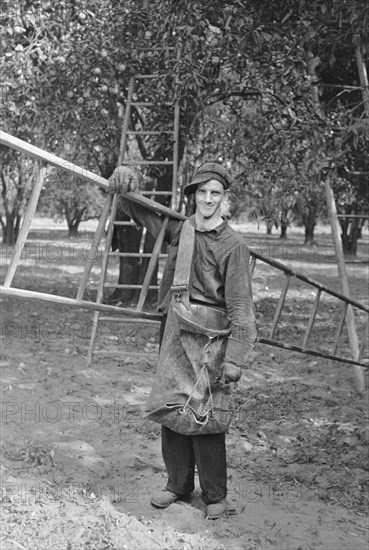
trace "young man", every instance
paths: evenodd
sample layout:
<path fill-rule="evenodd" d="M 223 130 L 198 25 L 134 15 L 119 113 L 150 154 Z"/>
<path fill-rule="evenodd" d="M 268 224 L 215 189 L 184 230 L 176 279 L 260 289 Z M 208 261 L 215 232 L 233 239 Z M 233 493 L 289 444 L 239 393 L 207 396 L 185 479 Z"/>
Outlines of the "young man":
<path fill-rule="evenodd" d="M 188 499 L 194 488 L 194 476 L 196 464 L 203 498 L 207 508 L 207 517 L 213 520 L 229 512 L 226 499 L 227 489 L 227 478 L 225 432 L 214 427 L 214 433 L 199 430 L 189 433 L 165 416 L 155 416 L 154 407 L 162 403 L 173 410 L 173 401 L 183 393 L 185 400 L 190 393 L 190 400 L 197 386 L 194 382 L 194 371 L 204 363 L 204 350 L 211 355 L 213 348 L 213 360 L 209 386 L 210 398 L 217 395 L 225 399 L 232 395 L 235 384 L 241 377 L 241 368 L 246 365 L 248 355 L 252 349 L 256 338 L 256 329 L 249 271 L 249 253 L 244 239 L 233 230 L 221 216 L 221 205 L 232 182 L 230 176 L 223 166 L 215 162 L 208 162 L 198 168 L 192 180 L 183 190 L 186 195 L 195 194 L 196 212 L 188 219 L 194 230 L 194 239 L 189 288 L 189 300 L 193 304 L 224 310 L 230 321 L 230 335 L 222 338 L 211 338 L 198 334 L 183 333 L 177 325 L 173 316 L 165 325 L 166 316 L 173 314 L 171 289 L 175 271 L 178 249 L 183 222 L 172 220 L 168 224 L 166 240 L 169 244 L 168 257 L 159 293 L 158 311 L 163 314 L 164 328 L 158 370 L 147 409 L 153 420 L 162 424 L 162 452 L 168 475 L 168 482 L 165 490 L 153 496 L 150 503 L 162 509 L 180 499 Z M 122 200 L 122 207 L 136 223 L 147 228 L 155 238 L 161 228 L 161 218 L 146 207 Z M 138 190 L 137 178 L 128 176 L 127 168 L 121 167 L 116 169 L 109 181 L 111 190 L 124 196 L 127 191 Z"/>

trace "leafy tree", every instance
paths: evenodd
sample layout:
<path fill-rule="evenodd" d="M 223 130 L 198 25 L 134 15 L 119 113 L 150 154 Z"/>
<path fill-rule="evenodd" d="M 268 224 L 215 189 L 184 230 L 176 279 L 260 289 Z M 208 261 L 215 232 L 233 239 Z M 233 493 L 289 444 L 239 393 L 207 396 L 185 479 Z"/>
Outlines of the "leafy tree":
<path fill-rule="evenodd" d="M 2 53 L 0 57 L 0 69 L 2 77 L 1 88 L 0 117 L 2 128 L 9 133 L 14 134 L 26 141 L 38 141 L 42 146 L 42 135 L 33 92 L 37 85 L 39 69 L 35 60 L 45 55 L 48 40 L 41 36 L 36 36 L 31 40 L 25 39 L 26 29 L 29 19 L 23 20 L 14 7 L 5 5 L 1 14 L 1 24 L 2 28 L 1 39 Z M 2 201 L 1 210 L 1 223 L 3 234 L 3 241 L 13 245 L 17 237 L 26 202 L 33 182 L 34 174 L 34 163 L 24 158 L 20 154 L 1 146 L 1 195 Z"/>
<path fill-rule="evenodd" d="M 79 225 L 81 222 L 100 217 L 102 209 L 103 199 L 103 194 L 100 189 L 91 185 L 87 185 L 83 179 L 71 173 L 67 173 L 60 169 L 54 169 L 49 175 L 46 181 L 44 190 L 41 197 L 41 203 L 50 215 L 66 219 L 70 238 L 75 238 L 78 234 Z M 79 163 L 83 164 L 85 168 L 93 172 L 97 172 L 97 164 L 95 159 L 91 159 L 89 152 L 81 149 L 78 137 L 73 134 L 69 133 L 69 139 L 64 141 L 63 149 L 59 152 L 59 156 L 67 158 L 74 163 Z"/>
<path fill-rule="evenodd" d="M 274 165 L 292 163 L 303 185 L 299 203 L 301 213 L 305 219 L 308 240 L 314 220 L 317 205 L 322 194 L 321 184 L 327 173 L 325 168 L 329 165 L 344 186 L 335 185 L 334 190 L 342 210 L 352 211 L 353 207 L 363 212 L 363 186 L 357 175 L 367 182 L 368 134 L 366 121 L 369 111 L 363 102 L 363 92 L 358 85 L 358 73 L 360 69 L 358 51 L 365 55 L 367 44 L 367 29 L 369 17 L 369 7 L 367 2 L 360 0 L 348 3 L 343 0 L 325 0 L 309 2 L 270 2 L 261 13 L 264 25 L 268 27 L 274 39 L 285 42 L 284 48 L 277 48 L 283 57 L 270 59 L 269 80 L 273 85 L 270 96 L 272 108 L 264 114 L 270 122 L 270 131 L 264 152 Z M 301 210 L 301 198 L 308 190 L 307 210 Z M 355 196 L 355 200 L 348 200 L 348 195 Z M 343 234 L 343 243 L 348 240 Z"/>
<path fill-rule="evenodd" d="M 2 229 L 2 240 L 4 244 L 14 244 L 18 236 L 22 216 L 23 216 L 31 190 L 37 176 L 37 172 L 35 163 L 14 151 L 10 151 L 4 147 L 0 147 L 0 153 L 1 165 L 0 169 L 1 187 L 1 194 L 2 202 L 0 206 L 0 222 Z"/>
<path fill-rule="evenodd" d="M 56 153 L 66 152 L 67 148 L 76 152 L 75 147 L 70 145 L 76 142 L 78 124 L 82 124 L 77 101 L 75 109 L 70 103 L 74 93 L 68 87 L 78 77 L 69 73 L 68 80 L 63 88 L 54 78 L 65 61 L 63 54 L 69 51 L 72 38 L 68 33 L 83 25 L 87 12 L 83 11 L 92 3 L 65 1 L 61 3 L 18 0 L 12 3 L 4 3 L 1 18 L 2 25 L 0 65 L 2 76 L 0 118 L 4 131 Z M 28 163 L 20 162 L 18 153 L 4 153 L 8 168 L 2 170 L 3 236 L 9 242 L 15 242 L 24 208 L 32 181 L 29 177 Z M 102 172 L 110 161 L 110 171 L 116 162 L 115 143 L 113 155 L 106 151 L 102 154 L 99 144 L 86 147 L 86 139 L 74 157 L 75 162 L 88 166 L 99 167 Z M 63 206 L 71 231 L 76 231 L 79 219 L 85 217 L 86 205 L 80 202 L 87 198 L 90 203 L 92 196 L 96 202 L 96 191 L 88 192 L 87 188 L 83 193 L 74 193 L 74 214 L 70 209 L 71 203 Z M 94 116 L 101 119 L 101 108 L 95 108 Z M 18 168 L 27 166 L 25 173 L 20 173 Z M 87 119 L 85 128 L 92 122 Z M 92 131 L 97 129 L 96 123 Z"/>
<path fill-rule="evenodd" d="M 366 41 L 367 3 L 363 0 L 356 0 L 349 4 L 344 0 L 315 0 L 311 2 L 290 0 L 260 0 L 216 2 L 157 0 L 151 2 L 78 0 L 55 3 L 18 0 L 12 13 L 14 27 L 18 13 L 25 32 L 18 34 L 23 50 L 34 47 L 31 73 L 37 76 L 26 81 L 33 93 L 30 109 L 34 111 L 39 142 L 43 140 L 49 149 L 60 150 L 67 140 L 65 128 L 78 135 L 86 163 L 95 162 L 103 176 L 109 176 L 117 161 L 123 112 L 125 107 L 129 80 L 133 73 L 157 73 L 161 75 L 154 85 L 140 86 L 140 98 L 150 98 L 161 107 L 150 120 L 139 107 L 132 110 L 132 129 L 140 129 L 144 123 L 158 130 L 166 127 L 166 102 L 172 90 L 181 104 L 180 160 L 188 142 L 197 140 L 208 106 L 224 105 L 233 112 L 242 112 L 251 99 L 258 107 L 262 122 L 255 125 L 256 132 L 247 141 L 247 156 L 241 139 L 233 141 L 224 158 L 229 158 L 229 151 L 235 149 L 240 173 L 245 162 L 254 174 L 269 165 L 271 172 L 263 175 L 271 183 L 274 196 L 282 196 L 292 183 L 301 204 L 313 205 L 312 197 L 321 189 L 322 168 L 330 164 L 335 168 L 349 166 L 347 159 L 356 145 L 366 150 L 363 124 L 359 125 L 361 102 L 356 96 L 354 110 L 339 102 L 342 89 L 336 89 L 336 101 L 327 100 L 319 91 L 329 89 L 331 76 L 326 67 L 334 67 L 335 75 L 342 56 L 335 54 L 339 43 L 345 44 L 351 68 L 355 65 L 352 38 Z M 171 143 L 162 136 L 147 139 L 137 135 L 128 145 L 127 154 L 153 159 L 171 156 Z M 159 189 L 167 190 L 171 179 L 170 167 L 146 173 Z M 137 246 L 139 236 L 127 234 L 119 240 Z M 13 55 L 15 40 L 7 35 L 7 53 Z M 308 221 L 318 215 L 311 205 L 307 210 Z M 350 169 L 357 172 L 357 160 Z"/>
<path fill-rule="evenodd" d="M 91 186 L 87 186 L 85 181 L 73 175 L 60 170 L 55 170 L 47 179 L 41 203 L 44 205 L 44 211 L 47 204 L 48 214 L 61 219 L 66 219 L 68 227 L 68 234 L 70 238 L 74 238 L 78 236 L 78 230 L 81 222 L 97 218 L 100 216 L 102 208 L 102 193 L 96 188 Z"/>

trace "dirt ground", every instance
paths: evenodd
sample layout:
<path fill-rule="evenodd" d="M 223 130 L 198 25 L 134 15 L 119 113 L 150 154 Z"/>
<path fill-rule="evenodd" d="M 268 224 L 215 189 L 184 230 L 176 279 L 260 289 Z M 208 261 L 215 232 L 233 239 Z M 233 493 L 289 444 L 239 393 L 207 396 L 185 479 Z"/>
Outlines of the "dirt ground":
<path fill-rule="evenodd" d="M 86 366 L 92 316 L 90 311 L 37 301 L 1 298 L 2 443 L 1 448 L 2 500 L 1 550 L 244 549 L 307 549 L 367 550 L 369 485 L 368 466 L 369 416 L 367 391 L 361 397 L 356 393 L 354 369 L 346 364 L 257 344 L 237 389 L 237 412 L 227 438 L 229 490 L 228 498 L 238 514 L 214 522 L 206 519 L 198 483 L 191 503 L 176 503 L 161 512 L 149 504 L 150 493 L 165 487 L 166 475 L 160 451 L 160 427 L 141 418 L 141 411 L 154 377 L 158 351 L 158 326 L 154 324 L 103 322 L 99 325 L 98 339 L 92 365 Z M 74 297 L 91 234 L 85 231 L 78 241 L 68 241 L 63 230 L 32 231 L 12 286 Z M 298 231 L 285 243 L 256 231 L 244 234 L 251 248 L 285 263 L 308 276 L 339 290 L 333 246 L 327 233 L 319 234 L 315 245 L 303 248 Z M 287 297 L 279 336 L 293 344 L 301 341 L 314 297 L 312 288 L 296 280 Z M 257 267 L 252 281 L 260 333 L 267 333 L 279 295 L 283 276 L 266 265 Z M 346 263 L 353 298 L 368 306 L 368 236 L 367 232 L 360 243 L 358 259 Z M 319 349 L 331 344 L 339 316 L 339 305 L 333 298 L 322 301 L 310 345 Z M 99 260 L 95 264 L 86 297 L 92 300 L 99 275 Z M 2 248 L 1 277 L 3 281 L 11 250 Z M 349 354 L 347 336 L 344 331 L 339 351 Z M 363 323 L 363 316 L 357 315 L 358 329 Z M 116 279 L 117 263 L 111 277 Z"/>

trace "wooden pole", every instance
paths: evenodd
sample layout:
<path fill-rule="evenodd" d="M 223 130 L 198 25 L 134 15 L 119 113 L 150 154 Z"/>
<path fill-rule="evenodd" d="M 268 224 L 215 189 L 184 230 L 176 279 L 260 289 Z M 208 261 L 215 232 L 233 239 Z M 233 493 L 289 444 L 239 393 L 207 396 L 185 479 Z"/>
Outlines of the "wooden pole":
<path fill-rule="evenodd" d="M 146 299 L 152 277 L 154 273 L 155 268 L 157 264 L 159 256 L 164 239 L 169 219 L 168 217 L 164 217 L 161 228 L 156 240 L 146 272 L 142 287 L 138 301 L 137 306 L 137 310 L 142 310 Z"/>
<path fill-rule="evenodd" d="M 63 170 L 78 176 L 110 192 L 108 180 L 55 155 L 47 152 L 0 130 L 0 143 L 11 148 L 19 151 L 32 158 L 45 161 L 50 164 Z M 151 200 L 135 192 L 130 192 L 125 195 L 125 198 L 150 209 L 160 215 L 163 214 L 175 219 L 184 220 L 184 216 L 161 204 Z"/>
<path fill-rule="evenodd" d="M 364 108 L 366 115 L 369 119 L 369 84 L 367 72 L 364 62 L 362 53 L 361 44 L 357 43 L 355 51 L 356 55 L 357 66 L 360 80 L 360 83 L 362 88 L 362 92 Z"/>
<path fill-rule="evenodd" d="M 328 180 L 328 178 L 325 183 L 326 198 L 330 216 L 330 220 L 336 255 L 340 282 L 343 296 L 350 298 L 350 292 L 343 251 L 342 242 L 340 234 L 340 226 L 338 221 L 335 201 L 333 192 Z M 351 352 L 354 360 L 358 360 L 360 352 L 358 338 L 355 325 L 354 313 L 352 307 L 348 304 L 346 315 L 346 321 Z M 355 365 L 354 370 L 356 381 L 357 390 L 359 393 L 363 393 L 365 389 L 365 382 L 363 369 L 359 366 Z"/>
<path fill-rule="evenodd" d="M 97 253 L 105 228 L 106 222 L 108 218 L 113 198 L 113 194 L 109 194 L 106 199 L 104 205 L 103 209 L 90 249 L 92 253 L 92 258 L 88 258 L 85 265 L 83 275 L 79 287 L 76 298 L 78 300 L 82 300 L 88 281 L 93 265 L 93 260 Z"/>
<path fill-rule="evenodd" d="M 158 314 L 141 311 L 140 312 L 133 309 L 119 307 L 111 305 L 81 300 L 81 301 L 71 298 L 32 291 L 23 289 L 0 286 L 0 296 L 2 297 L 17 298 L 25 300 L 39 300 L 51 303 L 55 303 L 60 305 L 64 305 L 70 307 L 78 307 L 83 309 L 96 310 L 105 312 L 118 313 L 123 317 L 127 316 L 127 317 L 139 319 L 159 320 L 163 317 Z"/>
<path fill-rule="evenodd" d="M 48 169 L 47 167 L 38 168 L 35 185 L 33 187 L 32 191 L 20 231 L 19 232 L 15 246 L 14 253 L 10 262 L 4 281 L 4 287 L 10 287 L 24 247 L 32 222 L 37 206 L 40 194 Z"/>
<path fill-rule="evenodd" d="M 103 300 L 104 287 L 105 283 L 108 265 L 110 244 L 111 244 L 114 227 L 114 222 L 116 215 L 117 207 L 119 199 L 118 195 L 114 194 L 111 211 L 110 221 L 107 234 L 101 269 L 100 276 L 95 303 L 97 304 L 101 304 Z M 87 356 L 87 366 L 90 366 L 92 361 L 93 351 L 95 346 L 97 333 L 97 329 L 99 317 L 99 310 L 95 310 L 94 313 L 92 325 L 92 329 L 89 348 Z"/>
<path fill-rule="evenodd" d="M 350 293 L 340 233 L 340 229 L 334 195 L 329 182 L 328 177 L 325 180 L 325 188 L 327 205 L 329 210 L 331 227 L 335 250 L 337 258 L 339 277 L 343 296 L 350 298 Z M 359 356 L 359 346 L 355 323 L 354 315 L 352 307 L 348 306 L 346 314 L 346 321 L 348 332 L 350 346 L 353 359 L 357 360 Z M 363 369 L 359 366 L 355 365 L 354 370 L 356 381 L 357 391 L 361 394 L 365 388 L 365 383 Z M 324 114 L 321 107 L 319 99 L 318 88 L 316 85 L 312 85 L 312 95 L 314 102 L 317 115 L 323 118 Z M 309 72 L 316 82 L 316 68 L 320 60 L 313 55 L 312 52 L 308 52 L 309 60 Z"/>
<path fill-rule="evenodd" d="M 68 161 L 41 149 L 2 131 L 0 133 L 0 143 L 11 148 L 21 152 L 37 160 L 46 161 L 47 163 L 64 170 L 98 185 L 104 189 L 109 190 L 108 181 L 88 170 L 80 167 Z"/>

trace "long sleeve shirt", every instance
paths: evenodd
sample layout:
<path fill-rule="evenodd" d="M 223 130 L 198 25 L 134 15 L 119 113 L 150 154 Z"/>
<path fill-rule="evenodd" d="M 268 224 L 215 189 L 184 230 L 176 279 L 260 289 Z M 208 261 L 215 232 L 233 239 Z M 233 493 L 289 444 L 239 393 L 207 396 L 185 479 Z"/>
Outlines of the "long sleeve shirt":
<path fill-rule="evenodd" d="M 195 229 L 195 243 L 189 290 L 191 300 L 207 305 L 219 307 L 225 309 L 231 323 L 231 332 L 227 345 L 224 361 L 233 363 L 240 366 L 245 364 L 248 354 L 252 350 L 257 334 L 252 295 L 251 283 L 249 271 L 249 252 L 245 240 L 224 221 L 214 229 L 207 231 L 199 230 L 196 226 L 194 215 L 189 218 Z M 171 296 L 171 290 L 174 274 L 180 234 L 183 222 L 171 218 L 168 224 L 165 239 L 168 244 L 168 256 L 160 286 L 157 311 L 164 314 L 168 311 Z M 122 199 L 121 204 L 124 210 L 137 225 L 146 227 L 155 239 L 158 234 L 162 224 L 162 218 L 147 207 Z"/>

